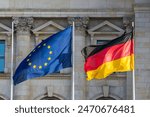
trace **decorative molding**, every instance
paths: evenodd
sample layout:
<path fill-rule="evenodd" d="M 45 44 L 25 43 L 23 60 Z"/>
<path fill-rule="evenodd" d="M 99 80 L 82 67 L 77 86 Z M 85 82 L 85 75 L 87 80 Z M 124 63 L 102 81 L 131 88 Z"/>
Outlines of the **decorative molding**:
<path fill-rule="evenodd" d="M 90 35 L 101 34 L 119 34 L 124 32 L 124 30 L 110 22 L 106 20 L 105 21 L 92 28 L 88 30 L 88 32 Z M 96 30 L 103 27 L 104 26 L 107 25 L 116 30 L 118 31 L 112 32 L 97 32 Z"/>
<path fill-rule="evenodd" d="M 53 95 L 53 86 L 47 86 L 47 93 L 48 97 L 52 97 Z"/>
<path fill-rule="evenodd" d="M 8 100 L 10 99 L 6 96 L 2 94 L 0 94 L 0 100 Z"/>
<path fill-rule="evenodd" d="M 11 28 L 1 23 L 0 24 L 0 28 L 4 29 L 4 31 L 1 31 L 0 34 L 4 34 L 11 35 L 12 31 L 11 33 Z"/>
<path fill-rule="evenodd" d="M 97 100 L 99 98 L 103 98 L 105 96 L 101 93 L 99 94 L 97 94 L 88 100 Z M 108 97 L 113 98 L 116 100 L 121 100 L 123 99 L 114 94 L 109 94 Z"/>
<path fill-rule="evenodd" d="M 36 100 L 40 100 L 44 98 L 49 98 L 49 96 L 47 94 L 41 95 L 33 99 Z M 52 96 L 57 98 L 61 100 L 65 100 L 65 97 L 61 96 L 62 95 L 54 94 L 54 92 Z M 50 98 L 51 98 L 52 97 L 50 97 Z"/>
<path fill-rule="evenodd" d="M 109 86 L 105 85 L 103 86 L 102 87 L 104 97 L 109 97 Z"/>
<path fill-rule="evenodd" d="M 150 3 L 136 3 L 138 4 L 134 4 L 134 11 L 137 12 L 150 12 Z"/>
<path fill-rule="evenodd" d="M 134 21 L 133 17 L 128 16 L 124 16 L 126 17 L 123 17 L 123 24 L 125 28 L 126 32 L 130 32 L 132 29 L 132 22 Z"/>
<path fill-rule="evenodd" d="M 14 18 L 14 23 L 17 30 L 17 32 L 22 32 L 20 33 L 29 32 L 31 29 L 33 24 L 33 20 L 34 21 L 32 17 L 14 17 L 13 20 Z"/>
<path fill-rule="evenodd" d="M 61 18 L 67 18 L 68 16 L 71 17 L 77 16 L 84 17 L 88 16 L 93 17 L 97 17 L 99 18 L 106 17 L 104 18 L 108 17 L 108 18 L 112 17 L 116 16 L 114 17 L 119 17 L 119 18 L 124 16 L 127 15 L 134 15 L 134 11 L 131 9 L 118 9 L 114 10 L 116 9 L 111 10 L 107 9 L 108 10 L 104 9 L 81 9 L 83 10 L 79 9 L 70 9 L 66 10 L 66 9 L 57 10 L 47 9 L 48 10 L 44 9 L 22 9 L 24 10 L 16 9 L 1 9 L 0 16 L 1 17 L 10 17 L 14 16 L 13 17 L 17 16 L 28 17 L 37 17 L 46 18 L 50 17 Z"/>
<path fill-rule="evenodd" d="M 0 27 L 9 32 L 11 32 L 11 28 L 10 28 L 7 26 L 1 23 L 0 22 Z"/>
<path fill-rule="evenodd" d="M 52 21 L 49 21 L 47 22 L 32 30 L 32 31 L 35 35 L 35 37 L 36 45 L 42 41 L 39 39 L 40 34 L 47 34 L 51 35 L 57 33 L 57 32 L 58 31 L 54 32 L 55 31 L 51 32 L 46 31 L 48 32 L 44 31 L 41 30 L 49 26 L 52 26 L 60 30 L 66 29 L 64 27 Z"/>
<path fill-rule="evenodd" d="M 87 31 L 90 35 L 91 37 L 91 44 L 95 44 L 93 45 L 97 44 L 97 40 L 96 35 L 98 35 L 99 36 L 100 34 L 102 39 L 103 37 L 103 40 L 110 40 L 115 38 L 113 37 L 118 37 L 120 35 L 124 32 L 124 30 L 116 25 L 106 20 L 104 21 L 99 24 L 98 24 Z M 106 29 L 105 28 L 108 30 L 102 31 L 98 29 L 104 29 L 102 28 Z"/>
<path fill-rule="evenodd" d="M 63 30 L 65 28 L 60 25 L 52 21 L 47 21 L 49 22 L 45 23 L 42 25 L 32 30 L 34 34 L 35 33 L 40 33 L 42 31 L 39 31 L 46 27 L 50 25 L 51 25 L 59 29 L 59 30 Z M 46 31 L 45 33 L 47 33 Z M 44 32 L 43 31 L 43 33 L 44 33 Z"/>
<path fill-rule="evenodd" d="M 35 34 L 35 44 L 38 45 L 40 43 L 39 34 Z"/>
<path fill-rule="evenodd" d="M 9 47 L 11 44 L 11 34 L 9 32 L 7 35 L 7 46 Z"/>
<path fill-rule="evenodd" d="M 87 24 L 89 23 L 89 17 L 68 17 L 68 22 L 71 26 L 72 25 L 74 21 L 75 25 L 76 28 L 74 29 L 78 30 L 82 30 L 87 28 Z"/>

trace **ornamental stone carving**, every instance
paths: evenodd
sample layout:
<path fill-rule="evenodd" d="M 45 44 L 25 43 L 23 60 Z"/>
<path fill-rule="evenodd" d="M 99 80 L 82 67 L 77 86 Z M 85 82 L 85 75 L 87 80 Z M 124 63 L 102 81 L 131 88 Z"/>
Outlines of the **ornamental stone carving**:
<path fill-rule="evenodd" d="M 16 28 L 17 32 L 23 33 L 28 32 L 30 32 L 31 28 L 32 30 L 33 22 L 33 18 L 31 17 L 17 17 L 13 18 L 14 20 L 14 24 Z"/>
<path fill-rule="evenodd" d="M 123 24 L 126 31 L 126 32 L 130 32 L 131 31 L 133 27 L 132 26 L 132 22 L 134 21 L 133 17 L 123 17 Z"/>
<path fill-rule="evenodd" d="M 87 17 L 70 17 L 68 18 L 68 22 L 71 26 L 72 25 L 74 21 L 75 25 L 75 29 L 77 30 L 81 30 L 86 29 L 87 25 L 89 21 L 89 18 Z"/>

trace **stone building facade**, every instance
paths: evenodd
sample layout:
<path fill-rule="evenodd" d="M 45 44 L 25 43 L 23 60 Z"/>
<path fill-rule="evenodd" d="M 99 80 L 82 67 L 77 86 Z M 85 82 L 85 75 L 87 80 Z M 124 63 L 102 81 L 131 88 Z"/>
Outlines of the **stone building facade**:
<path fill-rule="evenodd" d="M 54 0 L 56 1 L 48 0 L 23 0 L 25 1 L 17 0 L 0 0 L 0 44 L 1 48 L 0 59 L 0 99 L 10 99 L 10 90 L 11 54 L 12 42 L 11 44 L 12 34 L 11 32 L 12 28 L 11 24 L 13 20 L 15 24 L 14 41 L 14 71 L 22 60 L 37 44 L 47 37 L 63 29 L 75 22 L 75 99 L 78 100 L 113 99 L 120 100 L 127 100 L 132 99 L 132 77 L 131 72 L 119 73 L 114 73 L 107 78 L 102 80 L 96 80 L 86 81 L 86 76 L 83 69 L 84 59 L 81 53 L 81 49 L 86 46 L 92 44 L 99 44 L 119 36 L 126 30 L 130 30 L 132 21 L 135 23 L 135 72 L 136 94 L 136 99 L 150 99 L 150 28 L 150 0 Z M 62 70 L 60 73 L 48 75 L 44 77 L 29 80 L 14 86 L 14 100 L 20 100 L 24 99 L 31 100 L 55 99 L 70 100 L 71 98 L 71 70 Z"/>

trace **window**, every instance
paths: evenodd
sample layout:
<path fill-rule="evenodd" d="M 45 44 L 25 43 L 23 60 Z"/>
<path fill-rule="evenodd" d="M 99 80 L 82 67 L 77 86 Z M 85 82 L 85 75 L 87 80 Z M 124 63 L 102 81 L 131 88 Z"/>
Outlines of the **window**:
<path fill-rule="evenodd" d="M 45 97 L 39 100 L 60 100 L 60 99 L 54 96 L 50 97 L 47 96 Z"/>
<path fill-rule="evenodd" d="M 110 97 L 100 97 L 95 100 L 116 100 L 114 98 Z"/>
<path fill-rule="evenodd" d="M 97 40 L 97 44 L 100 45 L 102 45 L 107 43 L 111 40 Z"/>
<path fill-rule="evenodd" d="M 5 58 L 5 41 L 1 41 L 0 39 L 0 73 L 3 73 L 4 72 Z"/>

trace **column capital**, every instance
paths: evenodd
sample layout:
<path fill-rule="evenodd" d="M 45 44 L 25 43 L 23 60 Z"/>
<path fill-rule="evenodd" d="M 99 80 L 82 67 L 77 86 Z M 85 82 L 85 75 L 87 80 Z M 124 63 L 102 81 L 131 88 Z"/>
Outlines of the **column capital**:
<path fill-rule="evenodd" d="M 126 17 L 123 17 L 123 24 L 126 31 L 126 32 L 130 32 L 132 29 L 132 22 L 134 21 L 133 17 L 128 16 L 124 16 Z"/>
<path fill-rule="evenodd" d="M 82 30 L 86 29 L 87 25 L 89 21 L 89 17 L 68 17 L 68 22 L 71 26 L 73 22 L 75 23 L 75 27 L 77 27 L 74 29 L 78 30 Z"/>
<path fill-rule="evenodd" d="M 25 32 L 29 32 L 31 29 L 33 25 L 33 21 L 34 21 L 32 17 L 16 17 L 12 18 L 14 19 L 14 24 L 18 32 L 25 33 Z"/>

